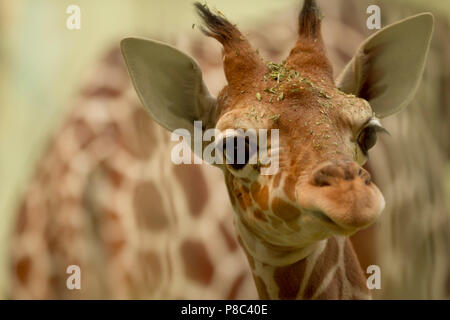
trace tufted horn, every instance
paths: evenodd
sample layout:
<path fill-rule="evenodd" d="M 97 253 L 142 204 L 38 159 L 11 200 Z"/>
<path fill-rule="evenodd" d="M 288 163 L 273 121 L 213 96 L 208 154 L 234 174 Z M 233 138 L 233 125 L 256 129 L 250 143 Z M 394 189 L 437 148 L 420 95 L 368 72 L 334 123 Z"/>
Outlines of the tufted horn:
<path fill-rule="evenodd" d="M 253 81 L 254 77 L 264 71 L 264 64 L 257 51 L 253 49 L 250 43 L 241 33 L 236 26 L 232 24 L 220 13 L 214 14 L 210 10 L 206 5 L 196 2 L 195 6 L 198 14 L 204 22 L 205 27 L 200 26 L 201 31 L 206 35 L 214 38 L 222 44 L 224 49 L 224 67 L 225 75 L 229 84 L 233 90 L 245 90 Z"/>
<path fill-rule="evenodd" d="M 315 0 L 305 0 L 302 10 L 299 17 L 299 36 L 295 45 L 291 51 L 287 60 L 289 64 L 297 67 L 300 69 L 305 68 L 310 73 L 327 77 L 332 80 L 333 78 L 333 73 L 331 64 L 326 56 L 323 40 L 321 34 L 321 21 L 322 17 Z"/>

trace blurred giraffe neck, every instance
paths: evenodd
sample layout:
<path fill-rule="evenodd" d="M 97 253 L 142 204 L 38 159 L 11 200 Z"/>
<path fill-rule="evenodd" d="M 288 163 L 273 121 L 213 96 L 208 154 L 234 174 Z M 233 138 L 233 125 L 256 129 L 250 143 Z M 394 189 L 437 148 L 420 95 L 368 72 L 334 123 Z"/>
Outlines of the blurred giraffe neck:
<path fill-rule="evenodd" d="M 240 243 L 246 253 L 260 298 L 265 299 L 370 299 L 371 297 L 366 286 L 366 280 L 349 238 L 344 237 L 333 237 L 316 243 L 307 247 L 294 250 L 283 250 L 269 245 L 262 240 L 251 239 L 242 226 L 237 223 Z"/>

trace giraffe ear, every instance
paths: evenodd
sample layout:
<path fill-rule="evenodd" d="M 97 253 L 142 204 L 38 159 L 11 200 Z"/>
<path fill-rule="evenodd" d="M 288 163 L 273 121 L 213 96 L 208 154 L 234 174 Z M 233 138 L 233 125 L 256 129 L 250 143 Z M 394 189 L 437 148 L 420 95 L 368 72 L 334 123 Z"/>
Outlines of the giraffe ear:
<path fill-rule="evenodd" d="M 167 44 L 151 40 L 132 38 L 126 38 L 121 41 L 121 50 L 134 86 L 140 99 L 147 111 L 155 121 L 170 131 L 180 128 L 188 129 L 192 134 L 194 126 L 194 121 L 202 121 L 204 128 L 212 127 L 216 108 L 216 99 L 212 97 L 202 79 L 202 73 L 198 64 L 193 58 Z"/>
<path fill-rule="evenodd" d="M 371 105 L 373 110 L 378 117 L 385 117 L 395 113 L 410 103 L 413 98 L 422 76 L 433 30 L 433 16 L 429 13 L 423 13 L 405 19 L 386 27 L 372 35 L 361 45 L 352 59 L 337 80 L 337 86 L 341 91 L 358 96 L 367 100 Z"/>

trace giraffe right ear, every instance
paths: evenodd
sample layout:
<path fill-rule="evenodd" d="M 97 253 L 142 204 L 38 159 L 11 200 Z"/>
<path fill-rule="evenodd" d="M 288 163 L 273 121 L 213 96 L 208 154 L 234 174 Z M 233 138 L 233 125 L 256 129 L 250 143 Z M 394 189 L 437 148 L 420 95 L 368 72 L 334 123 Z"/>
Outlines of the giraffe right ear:
<path fill-rule="evenodd" d="M 386 27 L 369 37 L 359 48 L 353 58 L 338 78 L 337 86 L 341 91 L 358 96 L 367 100 L 378 117 L 385 117 L 397 112 L 411 102 L 422 76 L 433 30 L 433 16 L 429 13 L 423 13 L 405 19 Z"/>
<path fill-rule="evenodd" d="M 202 79 L 202 73 L 196 61 L 191 57 L 169 45 L 158 41 L 135 38 L 126 38 L 121 41 L 121 50 L 134 86 L 141 101 L 147 111 L 155 121 L 170 131 L 180 128 L 186 129 L 193 134 L 194 121 L 203 121 L 203 128 L 213 127 L 216 108 L 216 99 L 212 97 Z"/>

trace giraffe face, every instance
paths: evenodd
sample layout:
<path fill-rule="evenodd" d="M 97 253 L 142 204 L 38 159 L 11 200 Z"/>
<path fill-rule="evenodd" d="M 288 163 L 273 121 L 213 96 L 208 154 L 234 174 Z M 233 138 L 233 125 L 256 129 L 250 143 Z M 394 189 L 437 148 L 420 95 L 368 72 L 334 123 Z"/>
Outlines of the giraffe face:
<path fill-rule="evenodd" d="M 121 46 L 135 88 L 148 113 L 160 124 L 171 131 L 181 128 L 194 136 L 194 121 L 203 121 L 203 130 L 215 128 L 223 132 L 229 129 L 279 129 L 279 143 L 268 152 L 279 155 L 279 171 L 273 176 L 261 175 L 261 165 L 222 165 L 231 200 L 236 212 L 236 217 L 254 233 L 271 244 L 291 247 L 309 244 L 336 234 L 350 234 L 372 223 L 383 209 L 384 201 L 380 192 L 370 179 L 369 173 L 362 168 L 369 149 L 375 144 L 377 131 L 383 131 L 378 119 L 396 113 L 411 101 L 420 81 L 427 55 L 433 27 L 433 18 L 428 12 L 411 17 L 376 32 L 363 43 L 335 83 L 331 65 L 326 55 L 320 29 L 321 17 L 314 1 L 307 0 L 299 18 L 299 37 L 285 62 L 278 64 L 265 62 L 238 29 L 220 13 L 214 14 L 204 5 L 196 3 L 196 8 L 206 27 L 198 27 L 208 36 L 215 38 L 223 45 L 223 63 L 227 84 L 216 99 L 211 96 L 203 82 L 200 67 L 191 57 L 166 44 L 155 41 L 133 38 L 123 39 Z"/>
<path fill-rule="evenodd" d="M 216 128 L 223 133 L 229 129 L 256 129 L 279 130 L 279 142 L 274 151 L 269 147 L 268 153 L 279 153 L 279 171 L 273 175 L 262 175 L 260 169 L 265 166 L 260 163 L 239 165 L 225 163 L 224 170 L 230 197 L 239 219 L 251 230 L 272 244 L 287 246 L 300 246 L 323 239 L 332 235 L 348 235 L 370 224 L 378 217 L 384 206 L 384 199 L 377 187 L 371 182 L 369 173 L 361 167 L 366 160 L 368 149 L 374 145 L 377 133 L 382 128 L 367 100 L 340 92 L 326 75 L 309 74 L 294 66 L 284 65 L 285 73 L 292 76 L 278 80 L 270 78 L 271 68 L 268 62 L 266 72 L 260 74 L 260 79 L 253 79 L 254 87 L 236 97 L 230 94 L 233 88 L 226 87 L 219 96 L 219 113 Z"/>

